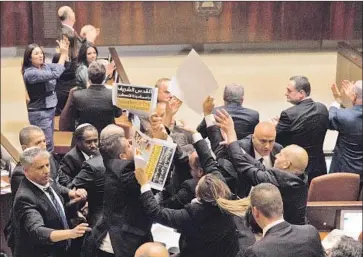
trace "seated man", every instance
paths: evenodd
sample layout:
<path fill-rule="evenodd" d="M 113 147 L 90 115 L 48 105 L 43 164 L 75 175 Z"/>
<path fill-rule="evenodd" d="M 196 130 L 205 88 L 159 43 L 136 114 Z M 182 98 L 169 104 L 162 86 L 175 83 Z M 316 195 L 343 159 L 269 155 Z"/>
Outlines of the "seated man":
<path fill-rule="evenodd" d="M 284 210 L 282 198 L 279 189 L 275 186 L 269 183 L 262 183 L 252 189 L 250 198 L 251 200 L 252 214 L 256 222 L 263 230 L 263 238 L 250 247 L 243 253 L 242 252 L 237 256 L 250 257 L 260 256 L 277 257 L 321 257 L 325 256 L 324 250 L 321 243 L 318 231 L 312 225 L 292 225 L 283 219 L 283 210 Z"/>
<path fill-rule="evenodd" d="M 244 86 L 237 84 L 230 84 L 225 86 L 223 98 L 224 102 L 224 106 L 221 106 L 213 109 L 212 113 L 215 114 L 217 109 L 218 110 L 222 108 L 226 109 L 231 116 L 234 122 L 235 128 L 236 133 L 237 131 L 237 138 L 242 139 L 247 136 L 253 133 L 254 128 L 259 122 L 259 113 L 256 111 L 242 106 L 244 99 Z M 207 137 L 206 125 L 204 119 L 197 129 L 201 134 L 204 138 Z"/>
<path fill-rule="evenodd" d="M 137 250 L 134 256 L 135 257 L 169 257 L 169 254 L 167 249 L 160 243 L 149 242 L 140 246 Z"/>
<path fill-rule="evenodd" d="M 14 256 L 21 257 L 47 256 L 58 257 L 67 257 L 67 250 L 70 245 L 70 239 L 74 239 L 83 236 L 86 231 L 89 231 L 88 224 L 83 223 L 72 229 L 69 228 L 65 210 L 63 204 L 70 196 L 67 191 L 63 191 L 58 187 L 57 183 L 51 183 L 50 178 L 50 166 L 49 162 L 50 154 L 45 150 L 36 147 L 32 147 L 25 150 L 21 155 L 20 160 L 21 164 L 24 168 L 25 177 L 22 181 L 14 200 L 13 209 L 13 219 L 15 222 L 15 243 Z"/>
<path fill-rule="evenodd" d="M 74 177 L 80 172 L 83 162 L 97 155 L 98 153 L 98 133 L 95 127 L 90 124 L 86 124 L 79 125 L 74 133 L 74 137 L 76 144 L 63 158 L 60 163 L 59 173 L 64 174 L 66 178 L 60 182 L 62 185 L 70 187 L 70 185 Z"/>
<path fill-rule="evenodd" d="M 98 220 L 102 215 L 103 205 L 105 177 L 105 169 L 102 156 L 99 154 L 94 157 L 84 161 L 80 171 L 72 181 L 71 187 L 82 188 L 86 189 L 88 193 L 88 213 L 87 218 L 88 222 L 91 226 L 95 225 Z M 119 135 L 123 137 L 125 136 L 124 130 L 120 127 L 114 124 L 110 124 L 104 128 L 101 132 L 100 139 L 101 142 L 109 137 L 113 135 Z"/>
<path fill-rule="evenodd" d="M 306 223 L 305 217 L 308 191 L 307 182 L 307 177 L 304 172 L 308 164 L 308 157 L 307 153 L 303 148 L 296 145 L 290 145 L 282 149 L 280 153 L 276 156 L 274 167 L 269 169 L 253 158 L 242 149 L 238 143 L 233 121 L 230 115 L 225 110 L 217 111 L 216 117 L 217 124 L 227 136 L 228 152 L 234 167 L 237 172 L 239 177 L 239 181 L 247 180 L 253 186 L 266 182 L 271 183 L 278 187 L 282 196 L 284 204 L 284 216 L 285 220 L 292 224 L 301 225 Z M 221 137 L 220 133 L 213 133 L 215 137 Z M 219 128 L 215 130 L 219 132 Z"/>
<path fill-rule="evenodd" d="M 99 134 L 103 128 L 110 124 L 115 124 L 115 117 L 118 117 L 122 115 L 122 110 L 112 104 L 112 91 L 105 87 L 104 83 L 106 76 L 106 69 L 104 65 L 101 61 L 93 61 L 88 68 L 88 78 L 91 84 L 87 89 L 71 91 L 70 95 L 60 119 L 60 129 L 73 131 L 73 128 L 80 124 L 88 123 L 96 127 Z"/>

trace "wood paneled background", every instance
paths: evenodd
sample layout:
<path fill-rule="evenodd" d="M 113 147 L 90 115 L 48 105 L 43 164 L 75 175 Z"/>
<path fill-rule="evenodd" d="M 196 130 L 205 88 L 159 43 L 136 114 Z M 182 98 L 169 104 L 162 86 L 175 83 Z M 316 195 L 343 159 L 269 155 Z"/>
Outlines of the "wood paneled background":
<path fill-rule="evenodd" d="M 59 27 L 57 9 L 64 4 L 72 7 L 76 14 L 76 30 L 80 31 L 82 25 L 91 24 L 101 29 L 101 33 L 96 43 L 103 46 L 162 44 L 196 44 L 209 43 L 268 42 L 286 40 L 350 40 L 362 38 L 362 2 L 223 2 L 223 10 L 219 16 L 206 19 L 197 15 L 194 10 L 193 2 L 47 2 L 1 2 L 1 46 L 21 46 L 34 42 L 44 45 L 55 45 L 54 38 L 45 32 Z"/>

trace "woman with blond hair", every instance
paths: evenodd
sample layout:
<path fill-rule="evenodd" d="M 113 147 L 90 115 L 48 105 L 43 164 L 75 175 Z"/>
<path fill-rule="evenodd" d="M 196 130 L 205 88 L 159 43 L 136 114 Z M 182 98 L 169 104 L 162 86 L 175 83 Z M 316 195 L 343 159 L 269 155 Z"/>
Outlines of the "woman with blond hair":
<path fill-rule="evenodd" d="M 135 174 L 136 178 L 141 187 L 141 204 L 144 210 L 152 220 L 159 223 L 176 229 L 181 233 L 180 248 L 180 257 L 235 257 L 240 249 L 238 239 L 239 235 L 232 214 L 242 216 L 245 212 L 249 205 L 249 199 L 245 198 L 240 200 L 229 200 L 233 195 L 226 184 L 216 176 L 212 174 L 208 174 L 202 177 L 199 181 L 196 188 L 196 196 L 197 198 L 180 210 L 176 210 L 164 208 L 158 204 L 150 188 L 148 178 L 145 172 L 141 169 L 136 169 Z"/>

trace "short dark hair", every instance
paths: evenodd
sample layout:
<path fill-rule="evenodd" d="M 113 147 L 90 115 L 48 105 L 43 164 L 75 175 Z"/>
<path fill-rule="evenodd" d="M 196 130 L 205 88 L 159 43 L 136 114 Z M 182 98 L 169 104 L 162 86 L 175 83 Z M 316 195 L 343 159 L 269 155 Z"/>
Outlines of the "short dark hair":
<path fill-rule="evenodd" d="M 338 242 L 332 249 L 331 253 L 331 257 L 361 257 L 362 255 L 362 243 L 350 237 L 346 236 L 342 236 Z"/>
<path fill-rule="evenodd" d="M 98 57 L 98 51 L 97 47 L 93 44 L 87 41 L 81 45 L 81 46 L 78 53 L 78 63 L 79 65 L 83 63 L 85 65 L 88 67 L 87 58 L 87 49 L 91 47 L 95 49 L 97 55 Z"/>
<path fill-rule="evenodd" d="M 92 125 L 87 123 L 86 124 L 82 124 L 77 127 L 75 131 L 73 136 L 76 141 L 76 142 L 80 142 L 84 140 L 84 135 L 86 131 L 91 130 L 96 131 L 98 132 L 96 128 Z"/>
<path fill-rule="evenodd" d="M 19 135 L 19 141 L 21 145 L 28 145 L 29 143 L 29 138 L 31 133 L 36 132 L 43 133 L 43 130 L 37 126 L 33 125 L 28 125 L 20 130 Z"/>
<path fill-rule="evenodd" d="M 277 187 L 270 183 L 261 183 L 256 186 L 252 189 L 250 197 L 251 201 L 251 206 L 257 208 L 265 217 L 270 218 L 279 217 L 283 215 L 283 203 L 280 191 Z"/>
<path fill-rule="evenodd" d="M 101 84 L 104 82 L 106 74 L 106 70 L 105 67 L 101 62 L 97 61 L 94 61 L 89 65 L 88 70 L 88 77 L 92 84 Z"/>
<path fill-rule="evenodd" d="M 124 153 L 125 151 L 125 147 L 122 141 L 122 140 L 126 138 L 118 134 L 114 134 L 102 140 L 101 140 L 99 149 L 103 159 L 106 160 L 115 159 L 119 159 L 120 154 Z"/>
<path fill-rule="evenodd" d="M 223 95 L 223 99 L 226 103 L 227 104 L 235 103 L 242 104 L 244 96 L 244 88 L 242 85 L 235 83 L 231 84 L 229 84 L 225 86 Z"/>
<path fill-rule="evenodd" d="M 45 55 L 43 49 L 38 45 L 34 43 L 31 43 L 33 44 L 29 44 L 25 49 L 25 53 L 24 51 L 22 66 L 21 71 L 23 75 L 26 68 L 28 68 L 32 66 L 31 57 L 33 50 L 38 47 L 40 48 L 42 52 L 44 57 L 43 58 L 43 64 L 45 60 Z"/>
<path fill-rule="evenodd" d="M 309 96 L 311 92 L 311 88 L 310 83 L 307 77 L 303 76 L 293 76 L 288 80 L 291 80 L 295 82 L 295 88 L 298 92 L 299 91 L 303 90 L 305 92 L 306 96 Z"/>

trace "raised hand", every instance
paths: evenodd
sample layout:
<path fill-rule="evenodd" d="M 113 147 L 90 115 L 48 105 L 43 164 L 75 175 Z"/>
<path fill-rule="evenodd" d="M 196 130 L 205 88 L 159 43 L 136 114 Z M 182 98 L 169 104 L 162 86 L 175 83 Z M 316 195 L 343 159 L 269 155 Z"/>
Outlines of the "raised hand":
<path fill-rule="evenodd" d="M 164 125 L 163 124 L 159 124 L 159 126 L 155 127 L 152 128 L 152 137 L 155 138 L 163 140 L 166 140 L 168 136 L 168 134 L 166 130 Z"/>
<path fill-rule="evenodd" d="M 163 123 L 163 118 L 156 112 L 152 113 L 152 114 L 149 119 L 150 120 L 151 128 L 153 129 L 157 129 L 161 123 L 162 125 Z"/>
<path fill-rule="evenodd" d="M 274 126 L 278 126 L 277 125 L 279 122 L 279 117 L 277 116 L 273 118 L 272 117 L 271 122 L 272 122 Z"/>
<path fill-rule="evenodd" d="M 352 99 L 354 96 L 354 92 L 353 87 L 354 89 L 354 83 L 353 81 L 343 80 L 341 84 L 341 89 L 342 93 L 346 95 L 349 99 Z"/>
<path fill-rule="evenodd" d="M 143 169 L 139 168 L 138 167 L 135 171 L 135 176 L 137 181 L 140 185 L 141 186 L 145 185 L 149 183 L 149 181 L 148 177 L 146 173 Z"/>
<path fill-rule="evenodd" d="M 222 109 L 223 110 L 217 110 L 217 112 L 215 116 L 216 121 L 216 125 L 221 128 L 222 132 L 224 132 L 227 137 L 227 142 L 230 143 L 237 140 L 236 132 L 235 132 L 233 119 L 231 117 L 226 110 Z"/>
<path fill-rule="evenodd" d="M 341 98 L 342 96 L 338 88 L 335 83 L 333 85 L 332 83 L 331 90 L 332 92 L 335 100 L 340 103 L 342 102 L 342 98 Z"/>
<path fill-rule="evenodd" d="M 112 74 L 116 67 L 115 68 L 115 64 L 113 60 L 112 62 L 107 64 L 106 69 L 106 75 L 107 77 L 111 75 L 112 75 Z"/>
<path fill-rule="evenodd" d="M 214 98 L 210 96 L 209 96 L 204 100 L 203 105 L 203 110 L 204 116 L 210 115 L 215 106 L 214 102 Z"/>
<path fill-rule="evenodd" d="M 58 44 L 59 53 L 62 55 L 68 55 L 69 47 L 70 43 L 67 37 L 65 36 L 63 36 L 63 39 L 59 41 L 58 40 L 56 41 Z"/>
<path fill-rule="evenodd" d="M 172 97 L 170 101 L 166 103 L 166 107 L 165 112 L 166 116 L 171 115 L 169 116 L 174 116 L 178 111 L 182 104 L 182 101 L 181 101 L 175 97 Z"/>

